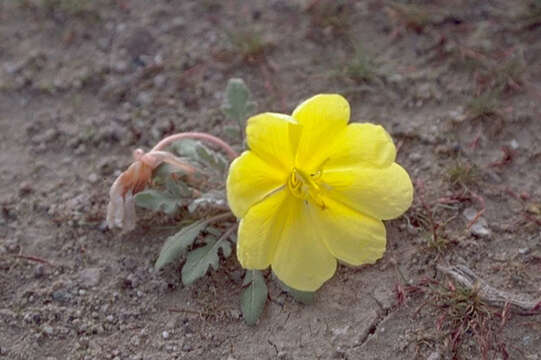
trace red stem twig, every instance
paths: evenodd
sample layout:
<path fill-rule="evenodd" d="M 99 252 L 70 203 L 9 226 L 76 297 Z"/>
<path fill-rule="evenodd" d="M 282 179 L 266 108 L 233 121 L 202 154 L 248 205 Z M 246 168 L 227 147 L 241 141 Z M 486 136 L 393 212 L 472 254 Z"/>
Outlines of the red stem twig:
<path fill-rule="evenodd" d="M 169 136 L 161 140 L 151 151 L 160 151 L 175 141 L 183 139 L 196 139 L 206 141 L 210 143 L 218 146 L 226 153 L 230 160 L 232 160 L 238 157 L 238 153 L 229 145 L 222 140 L 212 135 L 206 133 L 194 132 L 183 132 L 185 133 L 180 133 Z"/>

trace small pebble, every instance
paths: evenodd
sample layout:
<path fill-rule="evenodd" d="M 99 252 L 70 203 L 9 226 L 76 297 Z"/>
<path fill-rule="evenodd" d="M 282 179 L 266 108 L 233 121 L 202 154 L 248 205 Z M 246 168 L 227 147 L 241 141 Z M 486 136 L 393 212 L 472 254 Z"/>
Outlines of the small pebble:
<path fill-rule="evenodd" d="M 20 196 L 24 196 L 29 194 L 33 192 L 33 190 L 32 183 L 28 181 L 23 181 L 19 186 L 19 194 Z"/>
<path fill-rule="evenodd" d="M 81 286 L 86 287 L 92 287 L 98 285 L 100 281 L 100 269 L 98 268 L 89 268 L 81 271 L 79 275 L 79 280 L 81 284 Z"/>
<path fill-rule="evenodd" d="M 410 152 L 409 157 L 412 162 L 417 162 L 421 160 L 422 158 L 421 154 L 417 153 L 411 153 Z"/>
<path fill-rule="evenodd" d="M 10 239 L 5 242 L 5 247 L 8 253 L 9 252 L 17 252 L 19 249 L 19 245 L 17 240 L 15 239 Z"/>
<path fill-rule="evenodd" d="M 34 276 L 35 278 L 39 278 L 43 276 L 45 273 L 45 268 L 43 264 L 37 264 L 34 269 Z"/>
<path fill-rule="evenodd" d="M 44 333 L 48 335 L 52 335 L 54 333 L 54 329 L 50 326 L 48 325 L 44 325 L 43 328 L 42 327 Z"/>
<path fill-rule="evenodd" d="M 438 352 L 432 352 L 427 359 L 428 360 L 440 360 L 441 358 L 441 354 Z"/>
<path fill-rule="evenodd" d="M 88 178 L 88 181 L 93 184 L 97 182 L 98 180 L 98 175 L 95 173 L 91 173 Z"/>
<path fill-rule="evenodd" d="M 170 335 L 169 332 L 165 331 L 163 331 L 162 334 L 163 339 L 168 339 Z"/>

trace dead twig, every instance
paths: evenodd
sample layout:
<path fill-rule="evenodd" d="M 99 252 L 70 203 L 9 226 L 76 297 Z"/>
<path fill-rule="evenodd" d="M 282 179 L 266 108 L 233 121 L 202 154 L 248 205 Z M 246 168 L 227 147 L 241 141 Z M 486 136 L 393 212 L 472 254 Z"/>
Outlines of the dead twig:
<path fill-rule="evenodd" d="M 541 298 L 535 299 L 523 294 L 515 294 L 498 289 L 491 286 L 485 281 L 475 274 L 474 272 L 464 265 L 459 265 L 447 267 L 438 265 L 436 269 L 450 276 L 463 286 L 470 289 L 476 289 L 480 298 L 486 303 L 491 306 L 502 307 L 520 315 L 533 315 L 541 313 Z"/>

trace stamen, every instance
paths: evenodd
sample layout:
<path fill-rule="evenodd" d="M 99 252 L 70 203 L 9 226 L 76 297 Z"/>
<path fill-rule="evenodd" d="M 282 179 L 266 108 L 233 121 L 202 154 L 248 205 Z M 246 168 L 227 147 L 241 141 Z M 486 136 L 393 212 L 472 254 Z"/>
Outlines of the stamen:
<path fill-rule="evenodd" d="M 306 204 L 311 203 L 325 210 L 326 206 L 320 196 L 321 186 L 318 181 L 321 175 L 321 170 L 318 171 L 309 175 L 306 174 L 302 171 L 296 168 L 293 168 L 288 181 L 288 187 L 292 195 L 303 200 Z"/>

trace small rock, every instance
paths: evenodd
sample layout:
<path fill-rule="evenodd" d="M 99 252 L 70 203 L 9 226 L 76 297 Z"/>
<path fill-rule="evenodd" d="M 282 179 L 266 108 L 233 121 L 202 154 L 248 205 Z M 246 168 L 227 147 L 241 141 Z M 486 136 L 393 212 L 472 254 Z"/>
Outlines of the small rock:
<path fill-rule="evenodd" d="M 67 302 L 71 299 L 71 295 L 70 294 L 66 292 L 61 290 L 56 290 L 58 291 L 54 291 L 51 296 L 52 296 L 53 300 L 57 301 L 58 302 L 63 303 Z"/>
<path fill-rule="evenodd" d="M 88 178 L 88 181 L 93 184 L 97 182 L 98 180 L 98 175 L 95 173 L 91 173 Z"/>
<path fill-rule="evenodd" d="M 130 343 L 135 346 L 139 346 L 140 345 L 142 340 L 140 336 L 136 335 L 134 336 L 130 339 Z"/>
<path fill-rule="evenodd" d="M 81 271 L 79 275 L 79 280 L 81 284 L 81 286 L 86 287 L 92 287 L 98 285 L 100 281 L 100 269 L 98 268 L 89 268 Z"/>
<path fill-rule="evenodd" d="M 170 335 L 168 331 L 163 331 L 162 334 L 163 339 L 168 339 Z"/>
<path fill-rule="evenodd" d="M 234 319 L 240 319 L 242 315 L 241 311 L 237 309 L 234 309 L 230 310 L 230 316 Z"/>
<path fill-rule="evenodd" d="M 10 239 L 5 242 L 5 247 L 7 251 L 8 252 L 12 252 L 10 253 L 17 252 L 19 249 L 19 245 L 17 239 Z"/>
<path fill-rule="evenodd" d="M 142 91 L 137 96 L 136 100 L 139 105 L 146 105 L 150 104 L 153 100 L 153 97 L 151 93 L 150 92 Z"/>
<path fill-rule="evenodd" d="M 163 87 L 165 84 L 167 79 L 165 75 L 161 74 L 156 75 L 153 80 L 154 87 L 158 88 L 158 89 Z"/>
<path fill-rule="evenodd" d="M 481 237 L 487 238 L 491 236 L 491 230 L 488 228 L 486 220 L 483 218 L 479 218 L 476 222 L 476 223 L 472 225 L 471 229 L 470 229 L 472 234 Z"/>
<path fill-rule="evenodd" d="M 166 30 L 169 31 L 179 30 L 183 28 L 185 26 L 186 22 L 186 20 L 182 17 L 178 16 L 178 17 L 173 18 L 170 24 L 169 23 Z"/>
<path fill-rule="evenodd" d="M 129 66 L 127 62 L 122 60 L 118 61 L 116 61 L 113 65 L 114 72 L 115 71 L 119 73 L 124 73 L 128 70 Z"/>
<path fill-rule="evenodd" d="M 19 186 L 19 194 L 20 196 L 24 196 L 29 194 L 33 192 L 33 190 L 32 183 L 28 181 L 23 181 Z"/>
<path fill-rule="evenodd" d="M 492 231 L 488 227 L 487 221 L 483 217 L 479 217 L 471 227 L 470 230 L 473 235 L 481 237 L 490 237 Z M 469 221 L 473 221 L 477 215 L 478 211 L 470 206 L 463 211 L 463 216 Z"/>
<path fill-rule="evenodd" d="M 448 114 L 450 119 L 454 122 L 460 123 L 467 119 L 467 115 L 464 113 L 464 109 L 461 107 L 460 107 L 456 110 L 450 111 Z"/>
<path fill-rule="evenodd" d="M 439 360 L 441 359 L 441 355 L 440 353 L 436 351 L 437 352 L 433 352 L 428 356 L 427 360 Z"/>
<path fill-rule="evenodd" d="M 51 335 L 54 333 L 54 329 L 50 326 L 48 325 L 44 325 L 42 328 L 43 332 L 46 334 L 50 336 Z"/>
<path fill-rule="evenodd" d="M 518 250 L 519 254 L 524 255 L 528 254 L 530 250 L 528 247 L 524 247 L 526 248 L 519 248 Z"/>
<path fill-rule="evenodd" d="M 394 83 L 399 83 L 403 81 L 404 79 L 403 75 L 397 74 L 396 73 L 391 75 L 388 78 L 389 82 Z"/>
<path fill-rule="evenodd" d="M 417 153 L 411 153 L 410 152 L 409 157 L 412 162 L 417 162 L 421 160 L 422 158 L 421 154 Z"/>
<path fill-rule="evenodd" d="M 477 213 L 477 211 L 475 208 L 471 207 L 467 208 L 463 211 L 463 216 L 469 221 L 473 220 L 475 217 Z"/>
<path fill-rule="evenodd" d="M 139 285 L 139 281 L 137 277 L 134 273 L 131 273 L 127 275 L 123 283 L 124 287 L 129 288 L 135 289 Z"/>
<path fill-rule="evenodd" d="M 45 268 L 43 264 L 39 264 L 35 266 L 34 271 L 34 276 L 35 278 L 39 278 L 43 276 L 45 273 Z"/>
<path fill-rule="evenodd" d="M 512 141 L 511 139 L 510 146 L 512 150 L 517 150 L 519 148 L 519 144 L 517 140 L 516 139 L 513 139 Z"/>

